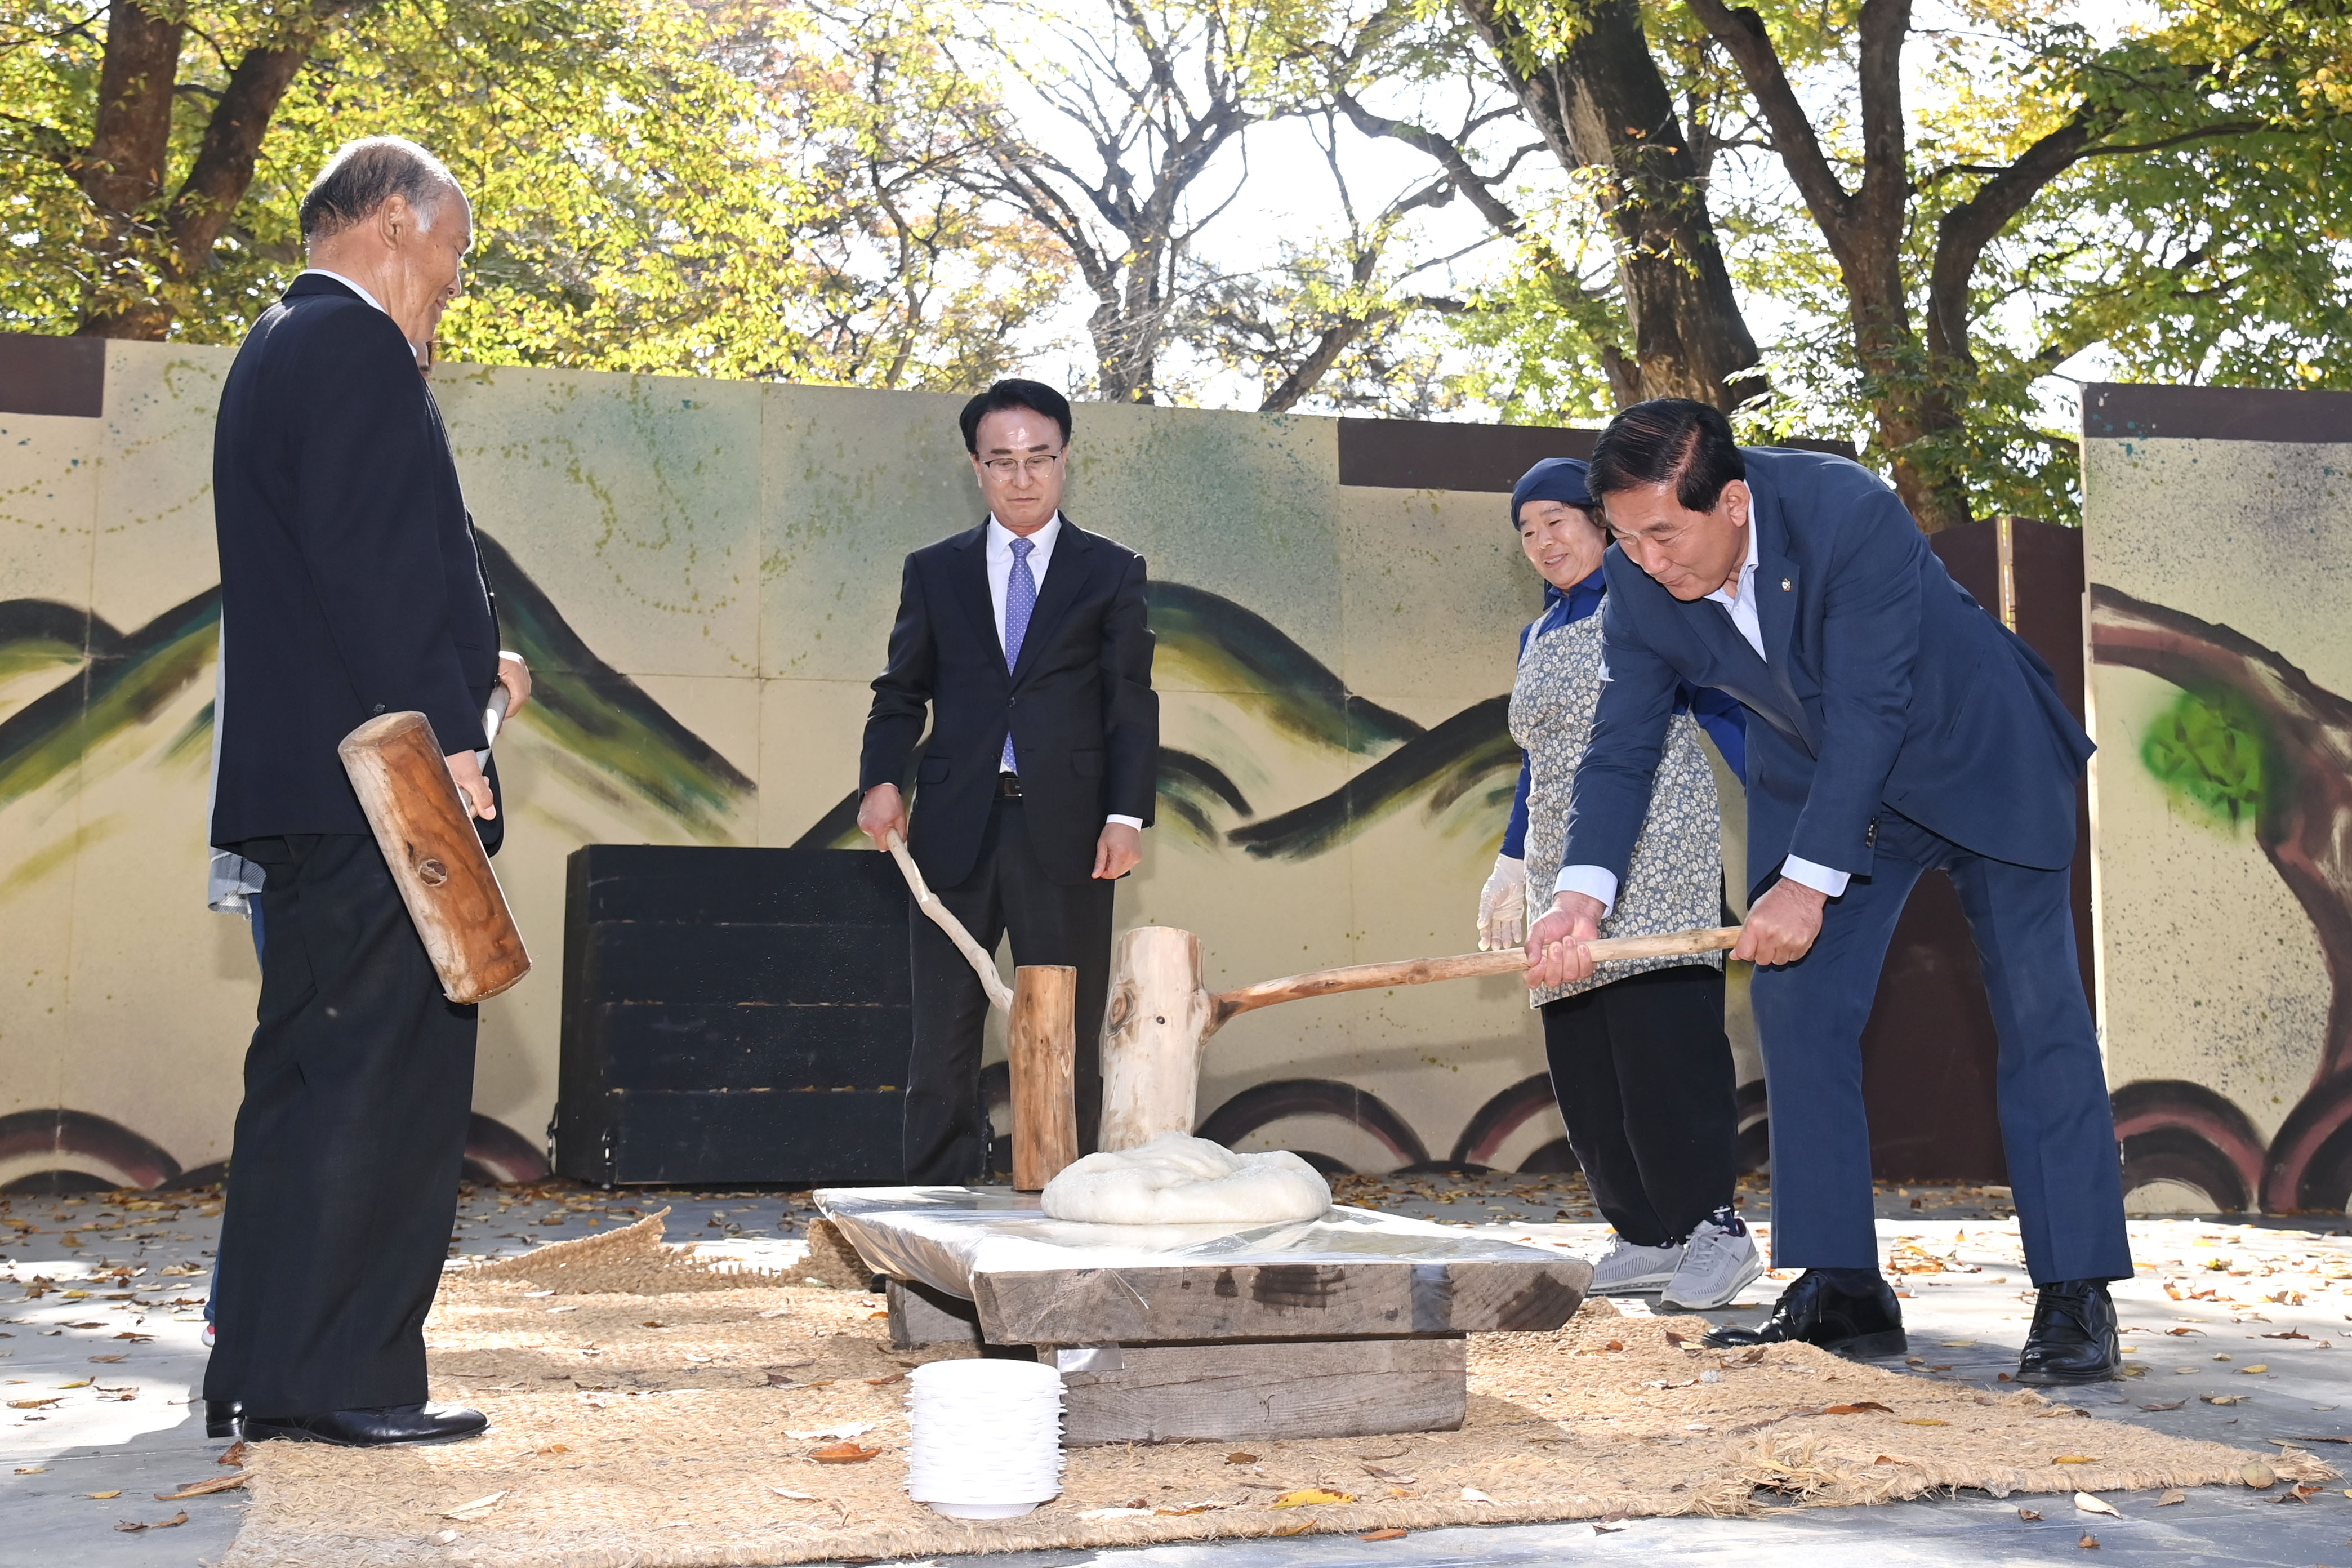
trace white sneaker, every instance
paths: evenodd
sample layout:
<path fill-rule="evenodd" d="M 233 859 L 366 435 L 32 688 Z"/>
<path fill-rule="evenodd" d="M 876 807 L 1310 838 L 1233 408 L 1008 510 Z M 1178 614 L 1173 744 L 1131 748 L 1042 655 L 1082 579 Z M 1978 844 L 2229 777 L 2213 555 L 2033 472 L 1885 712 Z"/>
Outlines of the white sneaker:
<path fill-rule="evenodd" d="M 1592 1263 L 1592 1279 L 1588 1293 L 1597 1295 L 1643 1293 L 1662 1289 L 1675 1278 L 1685 1253 L 1684 1246 L 1647 1247 L 1633 1245 L 1621 1236 L 1613 1237 L 1610 1250 Z"/>
<path fill-rule="evenodd" d="M 1745 1288 L 1761 1276 L 1765 1267 L 1743 1222 L 1735 1215 L 1726 1215 L 1727 1223 L 1711 1218 L 1698 1224 L 1682 1250 L 1681 1261 L 1662 1293 L 1661 1305 L 1688 1310 L 1714 1310 L 1729 1304 Z"/>

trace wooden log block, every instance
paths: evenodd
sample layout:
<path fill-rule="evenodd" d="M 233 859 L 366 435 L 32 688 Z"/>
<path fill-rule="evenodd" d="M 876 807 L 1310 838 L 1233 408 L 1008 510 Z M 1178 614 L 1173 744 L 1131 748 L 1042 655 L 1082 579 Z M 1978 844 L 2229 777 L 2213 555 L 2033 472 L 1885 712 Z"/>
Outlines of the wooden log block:
<path fill-rule="evenodd" d="M 1130 1442 L 1339 1437 L 1459 1428 L 1466 1414 L 1466 1348 L 1460 1336 L 1328 1342 L 1286 1341 L 1185 1345 L 1105 1346 L 1064 1352 L 1065 1443 L 1073 1446 Z"/>
<path fill-rule="evenodd" d="M 1213 1028 L 1200 938 L 1177 928 L 1142 927 L 1125 931 L 1118 943 L 1102 1051 L 1103 1106 L 1097 1146 L 1104 1151 L 1131 1150 L 1167 1131 L 1192 1131 L 1202 1046 Z"/>
<path fill-rule="evenodd" d="M 986 1339 L 1000 1343 L 1087 1343 L 1287 1338 L 1311 1339 L 1490 1331 L 1551 1331 L 1573 1316 L 1590 1286 L 1591 1266 L 1572 1258 L 1535 1256 L 1505 1259 L 1371 1260 L 1332 1255 L 1293 1263 L 1214 1264 L 982 1270 L 972 1275 L 973 1295 Z"/>
<path fill-rule="evenodd" d="M 1076 968 L 1063 965 L 1023 965 L 1016 968 L 1008 1039 L 1013 1144 L 1013 1186 L 1020 1191 L 1038 1191 L 1079 1155 L 1075 1094 L 1075 1050 Z"/>
<path fill-rule="evenodd" d="M 914 1281 L 891 1279 L 887 1285 L 889 1341 L 892 1348 L 904 1351 L 941 1344 L 979 1345 L 982 1342 L 976 1311 L 971 1302 Z"/>
<path fill-rule="evenodd" d="M 510 988 L 529 973 L 530 961 L 465 802 L 447 769 L 446 755 L 423 712 L 384 713 L 359 726 L 341 742 L 338 751 L 392 876 L 451 1003 L 474 1004 Z"/>

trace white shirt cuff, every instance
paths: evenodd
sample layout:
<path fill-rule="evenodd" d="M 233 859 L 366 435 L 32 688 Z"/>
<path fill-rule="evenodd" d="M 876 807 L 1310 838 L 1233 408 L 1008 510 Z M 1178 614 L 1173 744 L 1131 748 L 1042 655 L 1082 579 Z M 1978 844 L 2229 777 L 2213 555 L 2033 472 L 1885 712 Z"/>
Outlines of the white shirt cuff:
<path fill-rule="evenodd" d="M 1144 825 L 1139 817 L 1122 815 L 1113 814 L 1107 816 L 1106 823 L 1123 825 L 1139 831 L 1143 829 Z"/>
<path fill-rule="evenodd" d="M 1832 898 L 1840 897 L 1846 891 L 1851 873 L 1835 869 L 1790 855 L 1784 861 L 1782 876 Z"/>
<path fill-rule="evenodd" d="M 1575 865 L 1563 868 L 1557 878 L 1553 893 L 1574 892 L 1593 898 L 1603 905 L 1602 919 L 1612 913 L 1619 885 L 1618 878 L 1604 868 L 1590 865 Z"/>

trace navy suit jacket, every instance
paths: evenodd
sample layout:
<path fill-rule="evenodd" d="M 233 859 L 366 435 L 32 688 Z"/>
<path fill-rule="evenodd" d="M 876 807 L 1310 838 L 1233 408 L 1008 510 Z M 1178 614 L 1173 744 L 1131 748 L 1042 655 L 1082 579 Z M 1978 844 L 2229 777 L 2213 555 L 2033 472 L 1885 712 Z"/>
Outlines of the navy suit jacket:
<path fill-rule="evenodd" d="M 986 574 L 986 523 L 914 552 L 906 558 L 899 606 L 865 731 L 859 788 L 906 782 L 908 758 L 920 742 L 909 848 L 929 881 L 941 888 L 961 884 L 975 866 L 994 799 L 1003 744 L 1009 731 L 1015 747 L 1030 842 L 1048 879 L 1066 886 L 1087 880 L 1107 816 L 1117 814 L 1152 823 L 1156 795 L 1159 705 L 1150 683 L 1153 646 L 1146 603 L 1147 564 L 1136 552 L 1076 527 L 1066 514 L 1016 666 L 1007 672 Z"/>
<path fill-rule="evenodd" d="M 485 746 L 481 715 L 498 675 L 498 626 L 445 428 L 412 352 L 391 318 L 330 278 L 300 277 L 254 325 L 226 379 L 215 432 L 215 506 L 221 577 L 225 680 L 212 843 L 224 847 L 270 836 L 370 832 L 336 749 L 342 738 L 368 718 L 390 711 L 424 711 L 446 753 Z M 494 850 L 505 818 L 477 825 Z"/>
<path fill-rule="evenodd" d="M 1575 777 L 1565 864 L 1597 864 L 1622 877 L 1646 814 L 1652 780 L 1680 682 L 1725 690 L 1755 714 L 1747 736 L 1750 893 L 1761 890 L 1790 854 L 1860 877 L 1871 875 L 1880 813 L 1889 807 L 1974 853 L 2028 867 L 2056 869 L 2071 863 L 2075 837 L 2077 781 L 2093 745 L 2061 701 L 2050 667 L 1952 580 L 1892 489 L 1866 469 L 1843 458 L 1785 448 L 1744 449 L 1759 556 L 1755 592 L 1766 657 L 1759 659 L 1717 602 L 1679 602 L 1612 546 L 1605 557 L 1604 643 L 1607 675 L 1590 747 Z"/>

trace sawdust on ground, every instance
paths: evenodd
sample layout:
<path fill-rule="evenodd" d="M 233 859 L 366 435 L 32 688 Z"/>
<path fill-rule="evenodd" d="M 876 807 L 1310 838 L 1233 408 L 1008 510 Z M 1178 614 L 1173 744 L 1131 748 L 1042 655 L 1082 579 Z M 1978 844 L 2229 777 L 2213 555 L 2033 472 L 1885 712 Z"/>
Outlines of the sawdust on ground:
<path fill-rule="evenodd" d="M 971 1351 L 891 1352 L 880 1298 L 803 1284 L 718 1285 L 701 1277 L 663 1293 L 579 1292 L 591 1279 L 549 1250 L 522 1260 L 541 1267 L 451 1274 L 428 1324 L 435 1398 L 480 1406 L 494 1421 L 484 1437 L 448 1447 L 361 1451 L 275 1443 L 250 1451 L 252 1510 L 222 1568 L 348 1568 L 475 1562 L 504 1568 L 659 1568 L 889 1557 L 1661 1514 L 1741 1515 L 1783 1507 L 1874 1504 L 1952 1488 L 2057 1494 L 2236 1481 L 2262 1463 L 2286 1483 L 2334 1475 L 2310 1454 L 2259 1454 L 2087 1417 L 2066 1405 L 1848 1363 L 1800 1345 L 1756 1355 L 1703 1351 L 1698 1319 L 1628 1319 L 1596 1302 L 1557 1333 L 1472 1335 L 1468 1423 L 1457 1432 L 1313 1441 L 1193 1443 L 1072 1449 L 1062 1497 L 1022 1520 L 972 1524 L 942 1519 L 904 1495 L 907 1370 Z M 645 1284 L 643 1236 L 605 1253 Z M 819 1463 L 814 1452 L 845 1442 L 877 1452 L 863 1462 Z M 1312 1487 L 1349 1500 L 1276 1508 L 1287 1494 Z"/>

